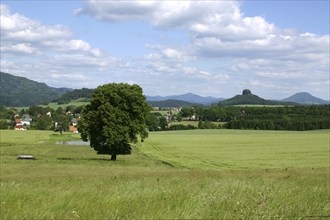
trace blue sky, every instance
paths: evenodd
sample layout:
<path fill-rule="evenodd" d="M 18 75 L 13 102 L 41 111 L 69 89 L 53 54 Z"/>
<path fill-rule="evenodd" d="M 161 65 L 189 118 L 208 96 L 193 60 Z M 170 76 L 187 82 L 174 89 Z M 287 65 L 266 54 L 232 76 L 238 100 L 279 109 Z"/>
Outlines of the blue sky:
<path fill-rule="evenodd" d="M 101 84 L 116 82 L 137 83 L 142 87 L 146 95 L 171 95 L 191 92 L 204 96 L 224 97 L 228 98 L 240 93 L 245 87 L 263 98 L 274 99 L 285 98 L 297 92 L 305 91 L 324 99 L 329 99 L 329 1 L 183 1 L 32 1 L 5 1 L 1 0 L 1 70 L 14 75 L 23 76 L 56 87 L 85 88 L 94 88 Z"/>

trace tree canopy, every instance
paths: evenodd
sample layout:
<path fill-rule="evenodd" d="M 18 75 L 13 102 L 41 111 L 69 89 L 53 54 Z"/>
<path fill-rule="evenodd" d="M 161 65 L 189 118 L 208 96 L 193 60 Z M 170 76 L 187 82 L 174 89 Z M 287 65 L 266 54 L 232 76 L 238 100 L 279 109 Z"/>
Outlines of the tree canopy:
<path fill-rule="evenodd" d="M 143 94 L 141 86 L 136 85 L 132 85 L 121 83 L 119 84 L 114 83 L 110 84 L 107 84 L 97 87 L 90 102 L 81 113 L 81 118 L 78 124 L 78 128 L 82 138 L 85 141 L 90 140 L 90 146 L 96 150 L 98 154 L 107 154 L 111 155 L 111 160 L 116 160 L 116 155 L 123 155 L 131 153 L 131 147 L 129 143 L 132 142 L 137 143 L 139 135 L 142 141 L 148 136 L 146 121 L 150 109 L 146 102 L 146 98 Z"/>

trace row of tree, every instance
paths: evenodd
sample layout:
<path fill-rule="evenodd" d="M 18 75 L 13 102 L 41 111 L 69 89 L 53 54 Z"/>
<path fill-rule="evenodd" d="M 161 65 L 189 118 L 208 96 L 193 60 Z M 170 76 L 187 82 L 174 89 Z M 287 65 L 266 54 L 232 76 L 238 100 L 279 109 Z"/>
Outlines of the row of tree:
<path fill-rule="evenodd" d="M 313 105 L 311 106 L 300 106 L 268 107 L 240 107 L 236 106 L 220 107 L 213 106 L 206 108 L 197 107 L 189 108 L 183 108 L 179 114 L 183 117 L 188 117 L 195 115 L 199 120 L 205 122 L 210 121 L 227 122 L 222 126 L 229 129 L 250 129 L 273 130 L 303 130 L 326 129 L 330 129 L 330 105 Z"/>
<path fill-rule="evenodd" d="M 216 129 L 220 128 L 237 129 L 283 130 L 303 130 L 326 129 L 330 128 L 330 105 L 316 105 L 314 106 L 276 107 L 237 107 L 233 106 L 229 107 L 191 107 L 183 108 L 179 114 L 174 117 L 176 121 L 180 122 L 184 118 L 188 118 L 194 115 L 200 120 L 198 126 L 178 124 L 169 124 L 166 117 L 157 112 L 152 112 L 147 115 L 146 120 L 146 124 L 149 131 L 179 130 L 198 129 Z M 56 110 L 48 107 L 34 106 L 18 111 L 14 109 L 0 106 L 0 129 L 13 129 L 15 126 L 15 117 L 19 118 L 20 115 L 27 114 L 31 116 L 32 120 L 31 125 L 27 128 L 41 130 L 51 130 L 55 129 L 55 122 L 62 127 L 63 131 L 67 131 L 71 120 L 80 114 L 85 106 L 69 106 L 65 108 L 60 107 Z M 210 122 L 224 122 L 217 125 Z"/>
<path fill-rule="evenodd" d="M 233 120 L 229 122 L 226 124 L 226 128 L 231 129 L 241 129 L 272 130 L 288 130 L 303 131 L 308 130 L 325 129 L 329 129 L 330 127 L 330 122 L 329 118 L 319 119 L 293 119 L 287 118 L 285 119 L 266 120 L 262 119 L 239 119 Z"/>

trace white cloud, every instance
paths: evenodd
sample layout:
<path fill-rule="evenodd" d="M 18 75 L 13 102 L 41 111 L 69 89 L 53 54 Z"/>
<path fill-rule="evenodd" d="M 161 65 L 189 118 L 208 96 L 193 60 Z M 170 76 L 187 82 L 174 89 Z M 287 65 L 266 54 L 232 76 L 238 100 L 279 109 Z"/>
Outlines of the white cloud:
<path fill-rule="evenodd" d="M 143 19 L 153 13 L 154 9 L 158 4 L 154 1 L 98 1 L 92 0 L 85 2 L 85 6 L 83 8 L 79 8 L 75 10 L 75 14 L 78 15 L 88 14 L 94 16 L 97 20 L 101 20 L 109 22 L 113 22 L 129 20 L 138 19 Z"/>
<path fill-rule="evenodd" d="M 3 40 L 20 41 L 24 39 L 25 42 L 37 42 L 42 40 L 58 38 L 69 37 L 71 34 L 70 30 L 66 27 L 62 25 L 56 25 L 50 26 L 41 24 L 39 21 L 33 20 L 26 17 L 17 13 L 14 14 L 10 12 L 9 8 L 5 5 L 1 4 L 1 10 L 0 21 L 1 27 L 1 37 Z"/>
<path fill-rule="evenodd" d="M 19 44 L 15 44 L 4 46 L 1 47 L 1 51 L 11 53 L 24 53 L 28 54 L 39 53 L 40 51 L 36 48 L 32 47 L 31 44 L 27 43 L 17 43 Z"/>
<path fill-rule="evenodd" d="M 182 27 L 186 29 L 196 36 L 201 37 L 213 37 L 218 36 L 224 39 L 242 38 L 247 39 L 257 39 L 265 36 L 269 33 L 275 31 L 275 26 L 265 21 L 265 19 L 259 16 L 253 17 L 244 17 L 240 11 L 240 1 L 148 1 L 97 1 L 91 0 L 85 2 L 84 7 L 76 10 L 76 14 L 80 15 L 84 14 L 93 16 L 98 20 L 109 22 L 119 22 L 125 20 L 144 20 L 156 27 L 165 29 L 172 28 Z"/>
<path fill-rule="evenodd" d="M 148 63 L 146 67 L 159 74 L 173 75 L 179 79 L 183 75 L 187 78 L 208 80 L 209 84 L 231 81 L 239 86 L 252 86 L 285 90 L 285 87 L 290 87 L 290 83 L 303 87 L 308 82 L 327 80 L 329 76 L 329 35 L 322 36 L 311 33 L 299 33 L 290 29 L 282 30 L 260 16 L 248 17 L 241 12 L 240 1 L 150 1 L 143 6 L 143 1 L 129 1 L 124 3 L 113 1 L 99 3 L 98 1 L 86 1 L 86 5 L 78 13 L 92 16 L 99 20 L 109 22 L 117 22 L 131 20 L 142 20 L 159 29 L 167 31 L 173 29 L 182 28 L 188 33 L 190 44 L 185 47 L 179 48 L 173 45 L 146 45 L 146 47 L 155 51 L 144 56 Z M 191 61 L 216 60 L 221 63 L 227 63 L 219 72 L 217 68 L 205 69 L 196 65 L 191 65 Z M 296 86 L 291 86 L 293 92 Z M 322 90 L 327 92 L 329 87 Z"/>
<path fill-rule="evenodd" d="M 305 33 L 301 34 L 286 30 L 281 30 L 271 23 L 267 22 L 264 18 L 259 16 L 251 17 L 244 16 L 240 9 L 240 1 L 146 1 L 112 1 L 102 2 L 91 0 L 86 2 L 83 8 L 79 9 L 79 14 L 87 14 L 92 16 L 99 20 L 105 21 L 118 22 L 124 20 L 144 20 L 148 22 L 152 25 L 159 28 L 183 28 L 190 33 L 191 46 L 187 49 L 181 48 L 181 51 L 190 52 L 190 56 L 211 57 L 231 57 L 236 58 L 249 57 L 254 58 L 267 57 L 278 58 L 283 56 L 293 58 L 308 58 L 309 55 L 319 54 L 320 49 L 325 56 L 329 49 L 324 45 L 329 45 L 329 36 L 320 36 L 310 33 Z M 182 57 L 180 51 L 171 49 L 164 49 L 164 55 Z"/>
<path fill-rule="evenodd" d="M 75 10 L 76 15 L 89 15 L 97 20 L 106 22 L 141 21 L 154 27 L 155 32 L 148 35 L 144 42 L 139 42 L 148 52 L 128 61 L 122 60 L 111 56 L 101 48 L 94 48 L 92 43 L 81 39 L 74 39 L 72 31 L 64 25 L 46 25 L 41 22 L 16 13 L 11 13 L 7 6 L 1 4 L 1 51 L 2 55 L 1 68 L 17 74 L 38 76 L 40 81 L 59 83 L 62 78 L 70 81 L 70 77 L 78 79 L 76 86 L 85 85 L 96 86 L 108 80 L 114 81 L 135 82 L 148 87 L 149 92 L 157 90 L 157 85 L 164 83 L 177 91 L 173 93 L 186 92 L 196 92 L 200 94 L 217 96 L 216 93 L 243 89 L 250 86 L 260 90 L 269 88 L 278 92 L 285 91 L 299 92 L 306 86 L 324 97 L 328 96 L 329 83 L 320 84 L 320 82 L 329 82 L 329 35 L 322 36 L 311 33 L 299 33 L 292 30 L 282 30 L 261 16 L 245 16 L 240 7 L 242 1 L 106 1 L 88 0 L 83 3 L 82 7 Z M 181 41 L 176 42 L 177 37 L 170 34 L 177 31 L 184 32 Z M 49 73 L 54 74 L 47 79 Z"/>
<path fill-rule="evenodd" d="M 99 72 L 109 71 L 125 65 L 125 62 L 111 56 L 100 49 L 94 47 L 89 43 L 80 39 L 73 39 L 71 30 L 67 27 L 62 25 L 46 25 L 38 21 L 17 13 L 12 13 L 6 5 L 1 4 L 1 44 L 0 48 L 1 54 L 1 70 L 13 74 L 27 77 L 34 80 L 48 83 L 53 86 L 63 86 L 62 83 L 69 87 L 81 87 L 81 83 L 85 84 L 92 83 L 97 84 L 97 79 L 92 76 Z M 72 80 L 75 83 L 65 83 Z"/>

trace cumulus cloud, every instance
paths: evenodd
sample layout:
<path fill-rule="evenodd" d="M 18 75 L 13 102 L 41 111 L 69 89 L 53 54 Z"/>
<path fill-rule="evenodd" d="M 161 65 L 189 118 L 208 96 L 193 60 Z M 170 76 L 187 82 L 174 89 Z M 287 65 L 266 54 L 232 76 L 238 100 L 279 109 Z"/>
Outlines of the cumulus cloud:
<path fill-rule="evenodd" d="M 18 44 L 5 45 L 1 47 L 1 51 L 4 52 L 16 54 L 15 53 L 31 54 L 38 53 L 41 52 L 36 48 L 32 47 L 31 44 L 27 43 L 16 43 Z"/>
<path fill-rule="evenodd" d="M 1 44 L 0 48 L 1 54 L 1 70 L 13 74 L 27 77 L 34 80 L 48 83 L 54 86 L 61 86 L 76 87 L 80 88 L 82 84 L 94 83 L 95 85 L 100 84 L 94 76 L 99 72 L 102 72 L 123 66 L 125 63 L 119 59 L 113 57 L 99 49 L 94 47 L 84 40 L 78 39 L 74 39 L 72 31 L 67 27 L 63 25 L 46 25 L 38 21 L 17 13 L 12 13 L 6 5 L 1 4 Z M 77 85 L 70 83 L 71 79 Z"/>
<path fill-rule="evenodd" d="M 91 0 L 85 2 L 84 7 L 77 10 L 77 14 L 83 14 L 92 16 L 99 20 L 104 21 L 119 22 L 125 20 L 143 20 L 148 22 L 156 28 L 184 28 L 190 35 L 190 47 L 182 50 L 186 52 L 188 48 L 192 56 L 212 58 L 230 57 L 235 58 L 254 58 L 284 59 L 309 60 L 328 55 L 329 36 L 320 36 L 309 33 L 297 33 L 293 31 L 283 30 L 280 29 L 260 16 L 250 17 L 244 16 L 240 9 L 241 1 L 137 1 L 102 1 L 102 2 Z M 162 52 L 170 56 L 182 57 L 181 51 L 171 49 Z"/>
<path fill-rule="evenodd" d="M 200 1 L 125 1 L 101 1 L 89 0 L 85 2 L 84 7 L 76 9 L 75 12 L 78 15 L 89 15 L 94 17 L 98 20 L 109 22 L 117 22 L 131 20 L 144 20 L 150 22 L 153 26 L 161 28 L 186 27 L 195 30 L 203 29 L 203 24 L 214 22 L 229 24 L 233 14 L 239 16 L 239 1 L 210 1 L 206 2 Z"/>
<path fill-rule="evenodd" d="M 1 38 L 4 40 L 16 41 L 20 41 L 24 38 L 24 42 L 35 42 L 50 39 L 58 38 L 69 37 L 71 34 L 70 30 L 66 27 L 62 25 L 58 25 L 50 26 L 41 24 L 40 22 L 26 17 L 17 13 L 11 13 L 9 9 L 6 5 L 1 4 L 1 13 L 0 17 L 1 23 L 0 21 L 1 27 Z"/>
<path fill-rule="evenodd" d="M 118 22 L 132 20 L 144 20 L 154 27 L 165 31 L 180 28 L 188 33 L 190 43 L 188 46 L 179 48 L 171 45 L 148 45 L 154 52 L 143 56 L 147 62 L 147 68 L 159 74 L 175 75 L 179 80 L 182 73 L 186 77 L 208 80 L 209 85 L 230 81 L 238 86 L 246 86 L 284 90 L 284 86 L 289 86 L 294 80 L 296 86 L 301 86 L 301 90 L 307 82 L 328 80 L 329 74 L 329 35 L 321 36 L 310 33 L 299 33 L 292 30 L 282 30 L 260 16 L 249 17 L 240 11 L 241 1 L 128 1 L 124 3 L 117 1 L 101 2 L 89 0 L 85 2 L 84 7 L 77 10 L 77 14 L 89 15 L 101 21 L 110 22 Z M 217 60 L 221 63 L 227 63 L 218 67 L 213 61 L 213 68 L 209 70 L 188 63 L 200 60 Z"/>
<path fill-rule="evenodd" d="M 98 1 L 92 0 L 85 2 L 84 8 L 79 8 L 75 10 L 75 15 L 82 15 L 86 14 L 94 16 L 98 20 L 114 22 L 137 19 L 143 19 L 148 16 L 154 12 L 154 8 L 159 4 L 154 1 Z"/>
<path fill-rule="evenodd" d="M 78 16 L 90 16 L 99 21 L 111 23 L 118 22 L 141 21 L 145 24 L 149 24 L 163 36 L 171 39 L 173 31 L 184 31 L 184 43 L 177 42 L 173 39 L 165 42 L 156 34 L 148 38 L 149 42 L 143 42 L 146 53 L 128 62 L 111 56 L 106 52 L 81 39 L 74 39 L 72 31 L 64 25 L 46 25 L 38 21 L 19 14 L 10 12 L 7 6 L 1 4 L 1 34 L 2 38 L 1 51 L 9 59 L 1 60 L 2 68 L 15 68 L 10 59 L 16 54 L 35 55 L 35 62 L 29 63 L 24 61 L 28 56 L 23 59 L 19 59 L 19 64 L 32 72 L 37 68 L 45 72 L 50 65 L 53 76 L 58 76 L 69 69 L 72 73 L 66 75 L 71 75 L 87 82 L 100 82 L 102 77 L 116 81 L 135 81 L 150 88 L 157 89 L 154 85 L 167 82 L 178 92 L 193 92 L 202 87 L 200 94 L 210 95 L 235 89 L 239 91 L 243 88 L 254 87 L 262 89 L 270 88 L 274 93 L 284 91 L 301 91 L 306 86 L 310 86 L 309 92 L 317 92 L 325 97 L 329 87 L 329 83 L 320 84 L 320 82 L 329 82 L 329 35 L 319 35 L 311 33 L 302 33 L 292 30 L 283 30 L 261 16 L 245 16 L 241 9 L 242 1 L 107 1 L 87 0 L 74 12 Z M 68 80 L 70 76 L 62 76 Z M 48 80 L 60 79 L 52 77 Z"/>

